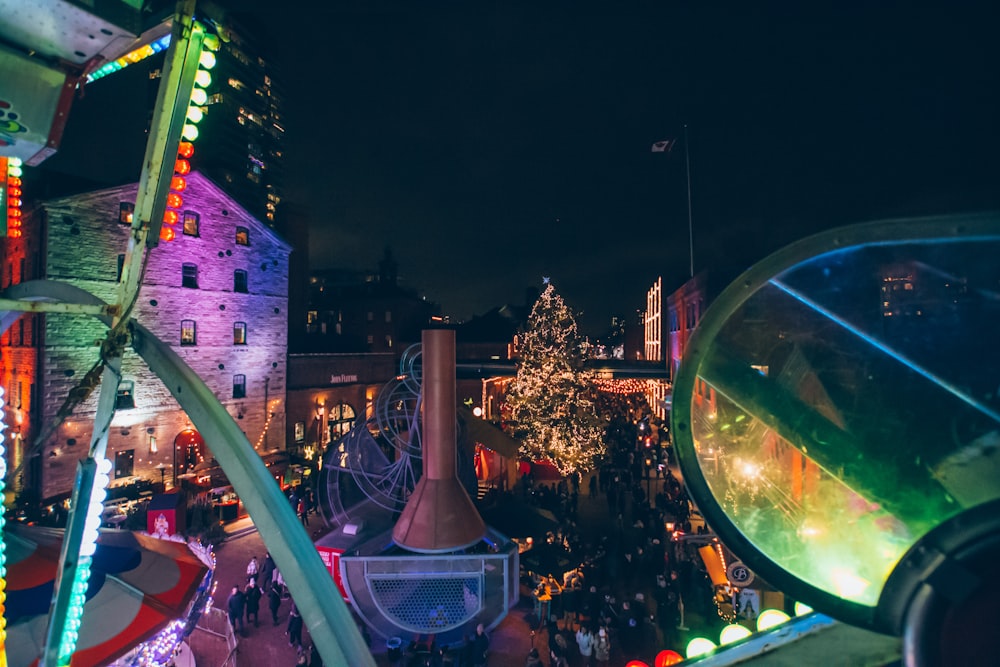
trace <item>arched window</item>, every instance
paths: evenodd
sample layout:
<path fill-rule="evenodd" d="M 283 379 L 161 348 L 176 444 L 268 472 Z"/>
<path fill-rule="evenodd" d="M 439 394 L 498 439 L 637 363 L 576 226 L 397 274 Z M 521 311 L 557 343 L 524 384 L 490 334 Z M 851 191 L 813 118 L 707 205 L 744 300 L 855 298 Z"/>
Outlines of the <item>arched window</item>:
<path fill-rule="evenodd" d="M 329 412 L 328 423 L 328 432 L 331 441 L 336 441 L 353 429 L 356 417 L 354 409 L 349 405 L 344 403 L 340 403 L 331 407 Z"/>

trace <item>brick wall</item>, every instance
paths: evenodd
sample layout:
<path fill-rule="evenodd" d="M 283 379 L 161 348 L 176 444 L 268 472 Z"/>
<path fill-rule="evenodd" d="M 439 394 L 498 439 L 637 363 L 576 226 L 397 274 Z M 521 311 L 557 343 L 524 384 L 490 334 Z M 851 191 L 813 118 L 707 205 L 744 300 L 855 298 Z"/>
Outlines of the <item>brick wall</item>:
<path fill-rule="evenodd" d="M 290 246 L 239 206 L 202 175 L 189 174 L 183 210 L 198 213 L 198 236 L 177 233 L 175 240 L 152 249 L 132 316 L 175 349 L 228 409 L 251 442 L 268 449 L 285 449 L 285 427 L 288 279 Z M 112 302 L 117 288 L 118 255 L 125 253 L 130 234 L 129 226 L 118 224 L 120 202 L 134 202 L 138 185 L 133 184 L 45 202 L 25 226 L 47 234 L 46 277 L 71 283 Z M 159 481 L 158 462 L 173 468 L 173 439 L 191 424 L 164 386 L 129 348 L 123 358 L 122 380 L 134 382 L 135 409 L 117 410 L 110 431 L 107 455 L 113 462 L 118 451 L 134 450 L 134 475 Z M 40 384 L 44 419 L 52 419 L 68 393 L 98 360 L 99 344 L 107 329 L 94 318 L 47 314 L 45 318 Z M 99 390 L 95 390 L 45 445 L 41 487 L 45 498 L 68 492 L 72 486 L 77 459 L 86 454 Z M 195 321 L 197 345 L 180 346 L 181 320 Z M 198 289 L 181 287 L 184 263 L 197 266 Z M 233 398 L 233 375 L 246 376 L 246 398 Z M 234 292 L 234 271 L 247 271 L 247 293 Z M 246 322 L 246 345 L 234 345 L 234 322 Z M 237 226 L 248 229 L 249 245 L 237 244 Z M 274 413 L 265 438 L 261 437 L 268 412 Z M 151 436 L 156 442 L 156 452 L 151 451 Z"/>

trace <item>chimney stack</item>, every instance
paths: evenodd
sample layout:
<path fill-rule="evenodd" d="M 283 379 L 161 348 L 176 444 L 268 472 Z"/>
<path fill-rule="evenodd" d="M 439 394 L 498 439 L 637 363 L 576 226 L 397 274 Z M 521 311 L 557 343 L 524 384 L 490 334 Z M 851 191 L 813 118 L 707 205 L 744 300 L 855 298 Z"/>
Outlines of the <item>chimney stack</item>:
<path fill-rule="evenodd" d="M 422 451 L 423 473 L 392 531 L 393 539 L 400 547 L 419 553 L 440 553 L 463 549 L 480 541 L 486 535 L 486 527 L 471 499 L 457 477 L 457 410 L 455 350 L 455 332 L 446 328 L 422 331 Z"/>

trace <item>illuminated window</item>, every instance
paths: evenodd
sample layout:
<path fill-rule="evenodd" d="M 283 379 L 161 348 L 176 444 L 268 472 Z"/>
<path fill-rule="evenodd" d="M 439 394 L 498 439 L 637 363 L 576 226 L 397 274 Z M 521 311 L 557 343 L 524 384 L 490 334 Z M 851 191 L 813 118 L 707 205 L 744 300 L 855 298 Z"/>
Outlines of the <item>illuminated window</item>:
<path fill-rule="evenodd" d="M 183 346 L 192 346 L 196 345 L 196 322 L 193 320 L 181 320 L 181 329 L 180 344 Z"/>
<path fill-rule="evenodd" d="M 248 293 L 248 276 L 246 271 L 238 269 L 234 271 L 234 292 L 243 293 Z"/>
<path fill-rule="evenodd" d="M 233 399 L 246 398 L 246 380 L 245 375 L 239 374 L 233 376 Z"/>
<path fill-rule="evenodd" d="M 342 403 L 337 405 L 332 406 L 328 415 L 328 422 L 329 436 L 331 441 L 338 440 L 353 429 L 355 422 L 355 411 L 349 404 Z"/>
<path fill-rule="evenodd" d="M 135 407 L 134 398 L 134 382 L 130 380 L 121 380 L 117 391 L 116 402 L 116 409 L 120 410 L 127 409 L 132 409 Z"/>
<path fill-rule="evenodd" d="M 249 246 L 249 232 L 248 228 L 244 227 L 237 227 L 236 230 L 235 241 L 237 245 L 245 246 Z"/>
<path fill-rule="evenodd" d="M 120 202 L 119 218 L 118 221 L 121 224 L 129 225 L 133 222 L 134 203 L 128 202 Z"/>
<path fill-rule="evenodd" d="M 132 476 L 134 468 L 134 449 L 130 449 L 116 452 L 115 457 L 115 478 L 119 479 Z"/>
<path fill-rule="evenodd" d="M 199 214 L 191 211 L 185 211 L 183 217 L 183 234 L 190 236 L 199 236 Z"/>
<path fill-rule="evenodd" d="M 245 322 L 235 322 L 233 329 L 233 345 L 247 345 L 247 326 Z"/>
<path fill-rule="evenodd" d="M 198 270 L 197 265 L 189 263 L 184 263 L 182 266 L 182 287 L 198 289 Z"/>

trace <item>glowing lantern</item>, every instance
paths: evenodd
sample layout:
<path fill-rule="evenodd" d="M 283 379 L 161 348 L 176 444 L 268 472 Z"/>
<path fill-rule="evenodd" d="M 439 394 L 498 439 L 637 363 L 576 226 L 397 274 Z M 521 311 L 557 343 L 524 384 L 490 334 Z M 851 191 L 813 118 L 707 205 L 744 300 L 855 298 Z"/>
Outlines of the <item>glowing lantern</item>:
<path fill-rule="evenodd" d="M 782 624 L 788 621 L 790 617 L 785 613 L 779 610 L 773 609 L 764 610 L 758 617 L 757 622 L 757 627 L 758 631 L 763 631 Z"/>

